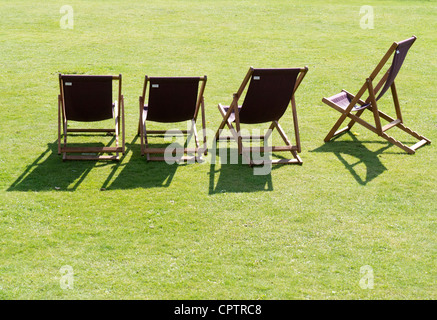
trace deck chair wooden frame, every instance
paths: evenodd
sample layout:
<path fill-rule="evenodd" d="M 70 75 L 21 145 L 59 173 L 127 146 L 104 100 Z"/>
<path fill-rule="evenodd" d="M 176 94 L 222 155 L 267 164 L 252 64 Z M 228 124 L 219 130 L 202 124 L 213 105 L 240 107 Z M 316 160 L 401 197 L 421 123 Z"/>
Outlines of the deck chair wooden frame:
<path fill-rule="evenodd" d="M 395 78 L 401 67 L 407 53 L 409 49 L 417 38 L 414 36 L 400 42 L 394 42 L 355 96 L 345 90 L 335 95 L 328 98 L 324 97 L 322 101 L 342 114 L 324 139 L 325 142 L 350 130 L 356 122 L 410 154 L 414 154 L 417 149 L 423 145 L 431 143 L 431 141 L 418 133 L 405 126 L 403 120 L 397 92 L 395 84 Z M 377 102 L 384 94 L 390 88 L 396 113 L 396 119 L 379 110 Z M 386 131 L 394 127 L 397 127 L 420 141 L 411 146 L 408 146 L 388 135 Z M 372 111 L 375 124 L 374 126 L 360 117 L 365 110 Z M 375 86 L 374 83 L 375 80 L 392 55 L 393 61 L 391 65 Z M 350 122 L 342 129 L 338 130 L 346 118 L 350 118 Z M 381 118 L 389 123 L 382 126 Z M 362 97 L 367 91 L 368 95 L 364 101 Z"/>
<path fill-rule="evenodd" d="M 233 99 L 230 106 L 224 106 L 219 103 L 218 107 L 223 119 L 215 135 L 215 140 L 233 140 L 237 142 L 239 154 L 243 156 L 246 161 L 250 166 L 261 165 L 268 163 L 275 164 L 302 164 L 303 162 L 298 153 L 301 153 L 301 146 L 297 114 L 295 99 L 295 93 L 308 71 L 308 67 L 303 68 L 285 69 L 257 69 L 250 67 L 237 92 L 233 94 Z M 245 105 L 246 100 L 249 94 L 249 89 L 246 93 L 243 105 L 239 105 L 239 101 L 245 91 L 246 87 L 250 87 L 251 81 L 255 81 L 260 79 L 264 73 L 275 72 L 289 72 L 287 71 L 295 72 L 295 77 L 292 81 L 291 87 L 286 88 L 290 98 L 281 103 L 282 113 L 274 119 L 269 119 L 269 108 L 270 103 L 273 99 L 269 96 L 270 92 L 262 92 L 269 100 L 264 104 L 260 104 L 257 111 L 258 115 L 254 119 L 247 121 L 241 118 L 240 114 L 243 109 L 246 113 L 251 112 L 251 104 Z M 280 118 L 288 107 L 291 103 L 295 140 L 294 146 L 278 122 Z M 242 141 L 251 140 L 267 141 L 275 128 L 286 145 L 278 146 L 267 146 L 269 147 L 255 146 L 245 147 Z M 241 123 L 270 123 L 270 127 L 265 135 L 257 136 L 252 135 L 246 136 L 242 135 Z M 261 160 L 252 159 L 251 155 L 253 151 L 264 152 L 290 152 L 292 157 L 285 159 Z M 225 125 L 230 130 L 231 136 L 221 135 Z"/>
<path fill-rule="evenodd" d="M 181 133 L 186 137 L 186 142 L 194 136 L 195 147 L 190 147 L 176 148 L 171 151 L 184 155 L 177 160 L 184 161 L 203 161 L 202 154 L 207 156 L 207 145 L 204 93 L 207 80 L 207 76 L 199 77 L 150 77 L 146 75 L 145 78 L 142 94 L 139 98 L 139 117 L 138 132 L 141 142 L 141 156 L 146 155 L 147 161 L 166 161 L 165 156 L 168 148 L 151 148 L 149 145 L 149 137 L 154 134 L 154 136 L 167 134 L 176 135 Z M 191 128 L 188 130 L 149 130 L 146 122 L 175 123 L 191 121 Z M 196 126 L 199 110 L 201 115 L 203 144 L 200 147 L 198 132 Z M 154 93 L 161 88 L 166 91 L 159 93 Z M 186 85 L 188 90 L 184 90 L 184 84 Z M 146 105 L 146 98 L 148 94 L 148 102 Z M 162 154 L 163 156 L 155 156 Z"/>
<path fill-rule="evenodd" d="M 125 128 L 124 105 L 124 98 L 122 94 L 122 75 L 114 76 L 78 75 L 73 75 L 59 74 L 60 93 L 58 96 L 58 154 L 63 154 L 63 160 L 120 160 L 120 154 L 125 154 Z M 109 135 L 115 135 L 115 147 L 108 146 L 98 147 L 76 147 L 67 145 L 67 138 L 69 133 L 105 133 Z M 108 120 L 113 118 L 116 125 L 112 128 L 68 128 L 68 121 L 87 122 L 95 122 Z M 112 83 L 118 80 L 118 100 L 112 103 Z M 66 93 L 69 89 L 78 84 L 83 88 L 78 91 Z M 81 105 L 80 110 L 74 111 L 74 108 L 69 107 L 70 102 L 72 105 Z M 104 88 L 97 83 L 101 82 L 105 82 Z"/>

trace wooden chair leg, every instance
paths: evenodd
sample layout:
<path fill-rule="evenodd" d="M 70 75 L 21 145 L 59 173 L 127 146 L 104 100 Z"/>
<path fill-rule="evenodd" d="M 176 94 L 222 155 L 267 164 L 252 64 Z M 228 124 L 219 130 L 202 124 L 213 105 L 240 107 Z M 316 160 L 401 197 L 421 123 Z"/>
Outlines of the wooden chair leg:
<path fill-rule="evenodd" d="M 342 114 L 340 117 L 331 129 L 327 135 L 324 139 L 325 142 L 327 142 L 333 138 L 333 137 L 341 132 L 337 131 L 346 118 L 347 116 L 346 114 Z M 342 130 L 342 132 L 350 129 L 347 126 L 346 128 Z"/>

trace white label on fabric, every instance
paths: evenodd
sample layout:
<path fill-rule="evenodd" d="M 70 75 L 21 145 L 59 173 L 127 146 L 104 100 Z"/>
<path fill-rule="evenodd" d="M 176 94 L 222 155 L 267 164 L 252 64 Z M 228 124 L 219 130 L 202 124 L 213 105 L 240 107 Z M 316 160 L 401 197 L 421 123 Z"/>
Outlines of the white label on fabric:
<path fill-rule="evenodd" d="M 72 82 L 65 82 L 65 86 L 72 86 Z"/>
<path fill-rule="evenodd" d="M 260 76 L 253 76 L 253 80 L 260 80 Z"/>
<path fill-rule="evenodd" d="M 152 88 L 159 88 L 159 84 L 152 84 Z"/>

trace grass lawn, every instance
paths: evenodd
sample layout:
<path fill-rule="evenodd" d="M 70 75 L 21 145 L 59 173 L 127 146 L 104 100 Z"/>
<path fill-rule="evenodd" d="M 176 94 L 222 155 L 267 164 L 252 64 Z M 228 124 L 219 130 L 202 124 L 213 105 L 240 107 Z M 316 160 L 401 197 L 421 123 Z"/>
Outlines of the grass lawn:
<path fill-rule="evenodd" d="M 326 144 L 322 141 L 340 114 L 320 101 L 344 89 L 355 94 L 392 43 L 416 35 L 418 39 L 412 47 L 396 82 L 405 124 L 436 143 L 437 106 L 437 3 L 433 1 L 373 1 L 207 0 L 108 1 L 86 0 L 56 1 L 4 0 L 0 1 L 0 167 L 0 299 L 436 299 L 436 153 L 434 143 L 421 148 L 411 156 L 357 124 L 352 132 Z M 208 76 L 205 94 L 207 128 L 214 132 L 222 120 L 216 104 L 229 104 L 249 67 L 306 67 L 310 69 L 296 95 L 304 165 L 275 165 L 268 175 L 257 175 L 246 165 L 215 163 L 169 165 L 147 162 L 140 155 L 140 142 L 136 135 L 138 120 L 138 100 L 145 76 Z M 125 103 L 127 152 L 120 162 L 63 162 L 57 151 L 57 102 L 59 73 L 123 75 Z M 360 28 L 360 7 L 365 4 L 374 8 L 374 29 Z M 60 8 L 67 3 L 74 9 L 74 29 L 62 29 Z M 383 110 L 394 115 L 390 91 L 379 101 Z M 285 131 L 292 137 L 291 111 L 280 120 Z M 410 145 L 416 141 L 393 128 L 389 133 Z M 365 279 L 373 276 L 373 288 Z M 69 265 L 69 273 L 61 272 Z"/>

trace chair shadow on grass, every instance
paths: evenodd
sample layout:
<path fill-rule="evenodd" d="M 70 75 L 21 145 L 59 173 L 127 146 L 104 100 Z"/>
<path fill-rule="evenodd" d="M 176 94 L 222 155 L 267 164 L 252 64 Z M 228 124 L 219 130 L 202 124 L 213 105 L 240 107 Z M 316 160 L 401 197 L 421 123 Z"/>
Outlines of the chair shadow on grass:
<path fill-rule="evenodd" d="M 261 174 L 255 174 L 254 168 L 250 167 L 248 164 L 242 163 L 242 157 L 238 155 L 238 161 L 231 161 L 230 157 L 231 149 L 228 147 L 226 154 L 218 154 L 219 161 L 216 159 L 211 159 L 209 175 L 209 194 L 226 193 L 231 193 L 265 191 L 273 191 L 273 186 L 271 173 L 270 171 L 274 168 L 268 169 L 262 169 Z"/>
<path fill-rule="evenodd" d="M 14 181 L 7 191 L 49 191 L 53 190 L 66 191 L 73 191 L 77 189 L 89 173 L 93 168 L 107 165 L 108 163 L 91 161 L 62 161 L 62 156 L 58 154 L 57 141 L 48 144 L 47 149 L 30 164 L 18 178 Z"/>
<path fill-rule="evenodd" d="M 338 137 L 324 144 L 320 147 L 309 152 L 325 152 L 334 153 L 337 158 L 341 161 L 346 168 L 360 185 L 365 185 L 386 171 L 388 169 L 380 162 L 379 155 L 385 152 L 388 148 L 395 147 L 391 143 L 384 141 L 359 141 L 352 133 L 348 132 L 344 134 L 348 134 L 352 139 L 352 141 L 336 141 Z M 364 144 L 382 145 L 382 147 L 375 151 L 369 150 Z M 360 165 L 365 165 L 365 174 L 360 174 L 364 170 L 360 170 L 356 167 Z M 401 154 L 403 152 L 394 152 Z M 357 159 L 356 162 L 352 160 Z"/>
<path fill-rule="evenodd" d="M 110 161 L 62 161 L 62 156 L 58 155 L 57 142 L 49 143 L 46 150 L 34 160 L 14 182 L 10 186 L 6 191 L 50 191 L 54 190 L 63 191 L 75 191 L 85 179 L 92 169 L 105 166 L 114 166 L 103 184 L 102 188 L 113 189 L 125 189 L 159 187 L 168 187 L 172 180 L 179 165 L 169 165 L 164 162 L 151 162 L 147 164 L 147 169 L 145 169 L 145 158 L 140 156 L 139 146 L 136 146 L 135 142 L 137 137 L 131 143 L 126 144 L 126 152 L 118 162 Z M 126 155 L 133 151 L 134 156 L 125 163 Z M 116 175 L 119 170 L 123 170 L 117 176 Z"/>
<path fill-rule="evenodd" d="M 163 161 L 155 162 L 151 161 L 146 163 L 146 158 L 141 156 L 140 146 L 137 142 L 138 136 L 136 136 L 130 143 L 126 143 L 126 150 L 125 154 L 113 168 L 111 172 L 102 186 L 103 189 L 109 190 L 128 189 L 162 187 L 169 187 L 174 177 L 179 164 L 172 164 L 170 165 Z M 124 161 L 130 152 L 133 153 L 128 161 Z"/>

